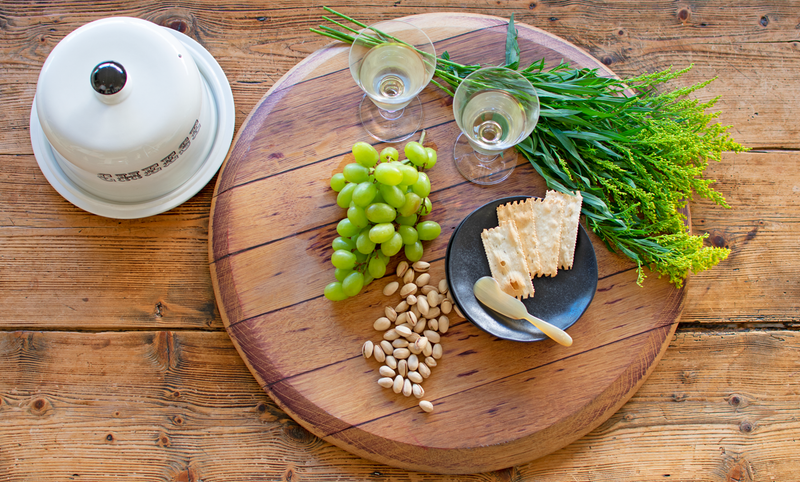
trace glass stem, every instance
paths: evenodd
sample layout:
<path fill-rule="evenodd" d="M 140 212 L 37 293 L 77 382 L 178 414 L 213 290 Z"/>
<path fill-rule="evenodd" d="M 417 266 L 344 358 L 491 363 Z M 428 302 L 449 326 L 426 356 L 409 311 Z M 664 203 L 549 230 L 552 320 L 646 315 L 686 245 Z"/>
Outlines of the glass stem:
<path fill-rule="evenodd" d="M 390 111 L 378 108 L 380 114 L 384 119 L 389 120 L 396 120 L 402 117 L 405 109 L 401 109 L 394 111 Z"/>

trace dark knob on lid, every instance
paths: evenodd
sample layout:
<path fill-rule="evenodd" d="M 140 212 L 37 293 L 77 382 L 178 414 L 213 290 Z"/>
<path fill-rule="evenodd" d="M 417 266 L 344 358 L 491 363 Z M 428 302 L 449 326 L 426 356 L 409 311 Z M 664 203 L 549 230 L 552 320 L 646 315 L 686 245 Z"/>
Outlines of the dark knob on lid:
<path fill-rule="evenodd" d="M 91 84 L 95 91 L 103 95 L 113 95 L 120 91 L 124 86 L 127 79 L 127 75 L 122 65 L 113 61 L 107 61 L 99 64 L 93 69 L 91 76 Z"/>

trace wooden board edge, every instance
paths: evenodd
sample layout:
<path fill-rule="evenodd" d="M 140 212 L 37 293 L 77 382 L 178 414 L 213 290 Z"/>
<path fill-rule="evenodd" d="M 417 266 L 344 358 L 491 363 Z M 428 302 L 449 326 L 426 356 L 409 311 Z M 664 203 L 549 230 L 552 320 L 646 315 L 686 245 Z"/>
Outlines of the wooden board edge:
<path fill-rule="evenodd" d="M 583 427 L 581 431 L 571 432 L 562 447 L 579 438 L 598 426 L 614 413 L 629 400 L 653 370 L 665 352 L 668 345 L 665 341 L 674 334 L 680 314 L 685 303 L 685 287 L 678 291 L 678 312 L 675 320 L 671 322 L 655 354 L 644 372 L 638 377 L 637 381 L 623 397 L 599 411 L 599 415 L 594 415 L 592 424 Z M 407 466 L 394 460 L 382 460 L 343 441 L 334 437 L 327 437 L 316 427 L 310 426 L 303 417 L 289 409 L 266 385 L 248 359 L 242 356 L 245 363 L 258 382 L 278 405 L 282 409 L 310 432 L 352 453 L 378 462 L 411 470 L 420 470 L 419 465 Z M 256 130 L 258 123 L 254 121 L 261 115 L 266 115 L 270 109 L 266 107 L 268 101 L 277 102 L 280 98 L 270 98 L 273 94 L 301 73 L 299 67 L 315 55 L 327 51 L 323 49 L 314 53 L 284 75 L 263 97 L 249 115 L 236 137 L 235 142 L 252 133 L 248 128 Z M 465 471 L 460 468 L 443 470 L 439 467 L 427 467 L 431 472 L 460 474 L 499 469 L 526 462 L 555 450 L 540 453 L 523 450 L 525 459 L 511 460 L 500 456 L 509 452 L 509 446 L 519 446 L 524 438 L 511 443 L 482 448 L 485 451 L 497 451 L 498 457 L 492 460 L 510 460 L 493 467 L 470 467 Z M 230 174 L 231 165 L 230 161 L 235 153 L 233 149 L 223 165 L 224 172 L 220 176 L 214 191 L 209 228 L 209 233 L 215 233 L 212 227 L 217 226 L 216 221 L 218 195 L 225 190 L 225 180 L 235 178 L 235 168 Z M 220 302 L 222 291 L 218 281 L 219 258 L 215 256 L 215 238 L 210 234 L 209 253 L 215 295 L 221 304 L 220 311 L 227 329 L 230 325 L 227 311 L 228 303 Z M 546 46 L 556 40 L 555 36 L 535 27 L 519 24 L 517 29 L 521 31 L 521 36 L 540 43 L 546 38 Z M 613 76 L 612 72 L 581 48 L 565 41 L 560 40 L 600 69 Z M 459 17 L 466 16 L 481 22 L 492 21 L 494 26 L 498 25 L 499 17 L 477 14 L 459 14 Z M 422 14 L 405 19 L 436 18 L 441 22 L 442 14 Z M 464 450 L 467 459 L 475 459 L 474 450 Z M 584 414 L 600 402 L 594 402 L 583 409 L 580 414 Z M 242 355 L 243 351 L 235 338 L 231 337 L 238 352 Z M 657 328 L 651 331 L 649 337 L 653 337 L 664 331 Z M 630 367 L 620 378 L 630 374 Z M 447 450 L 447 455 L 454 455 L 452 450 Z M 674 314 L 674 310 L 664 310 Z M 542 437 L 540 432 L 535 438 Z M 563 50 L 552 48 L 559 52 Z M 675 303 L 668 303 L 669 307 Z"/>
<path fill-rule="evenodd" d="M 645 336 L 645 345 L 656 347 L 643 370 L 639 370 L 640 364 L 632 364 L 594 400 L 580 410 L 543 431 L 506 443 L 472 449 L 442 449 L 407 446 L 409 455 L 406 460 L 385 457 L 369 450 L 370 442 L 362 442 L 357 445 L 350 442 L 346 435 L 350 429 L 359 430 L 318 412 L 306 414 L 298 413 L 287 405 L 281 397 L 294 401 L 294 395 L 301 397 L 288 387 L 281 387 L 280 393 L 273 391 L 257 374 L 257 380 L 273 401 L 299 424 L 316 436 L 346 451 L 371 461 L 406 470 L 439 474 L 463 475 L 487 472 L 524 464 L 553 453 L 579 439 L 602 424 L 628 402 L 652 373 L 663 356 L 677 328 L 685 303 L 686 286 L 675 290 L 658 317 L 657 326 L 638 336 Z M 580 426 L 580 430 L 563 430 L 570 425 Z M 633 385 L 626 385 L 623 380 L 637 380 Z M 255 374 L 249 362 L 244 360 L 249 369 Z M 316 423 L 308 422 L 310 417 L 315 419 Z M 323 431 L 322 426 L 329 428 Z M 377 446 L 380 441 L 374 441 Z"/>
<path fill-rule="evenodd" d="M 254 135 L 260 124 L 259 119 L 264 117 L 271 111 L 271 107 L 283 97 L 281 93 L 285 88 L 297 84 L 298 78 L 302 80 L 313 67 L 338 54 L 342 46 L 332 43 L 312 53 L 289 70 L 264 94 L 247 115 L 232 141 L 232 147 L 221 167 L 219 176 L 213 192 L 211 212 L 214 213 L 214 200 L 223 192 L 231 186 L 236 174 L 236 165 L 243 152 L 235 147 L 250 144 L 245 141 Z"/>
<path fill-rule="evenodd" d="M 552 50 L 561 53 L 567 58 L 566 52 L 576 55 L 579 61 L 588 64 L 594 64 L 598 70 L 610 77 L 617 77 L 613 71 L 583 48 L 543 29 L 523 23 L 514 23 L 518 33 L 518 37 L 543 45 Z M 424 26 L 426 22 L 433 25 L 451 22 L 463 23 L 465 19 L 473 21 L 480 26 L 492 27 L 508 24 L 509 20 L 498 16 L 474 13 L 458 12 L 436 12 L 408 16 L 396 19 L 409 22 L 418 26 Z M 459 59 L 451 59 L 457 62 Z"/>

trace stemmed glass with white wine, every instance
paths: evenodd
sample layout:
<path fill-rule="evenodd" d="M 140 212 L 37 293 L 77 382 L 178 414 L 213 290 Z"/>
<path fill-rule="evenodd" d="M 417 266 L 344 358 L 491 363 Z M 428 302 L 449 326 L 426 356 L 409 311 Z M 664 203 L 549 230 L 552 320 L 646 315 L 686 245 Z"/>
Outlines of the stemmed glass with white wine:
<path fill-rule="evenodd" d="M 349 55 L 350 71 L 357 84 L 365 93 L 359 107 L 360 118 L 364 127 L 372 137 L 385 142 L 399 142 L 409 138 L 420 128 L 423 118 L 422 104 L 417 95 L 432 79 L 436 64 L 436 56 L 433 44 L 423 31 L 407 22 L 392 20 L 377 23 L 361 31 L 351 46 Z"/>
<path fill-rule="evenodd" d="M 527 79 L 516 71 L 502 67 L 488 67 L 477 70 L 463 80 L 456 90 L 453 103 L 454 117 L 461 131 L 454 148 L 454 161 L 459 172 L 467 179 L 478 184 L 496 184 L 508 178 L 517 163 L 517 154 L 513 147 L 521 142 L 532 132 L 538 121 L 540 105 L 535 89 Z"/>

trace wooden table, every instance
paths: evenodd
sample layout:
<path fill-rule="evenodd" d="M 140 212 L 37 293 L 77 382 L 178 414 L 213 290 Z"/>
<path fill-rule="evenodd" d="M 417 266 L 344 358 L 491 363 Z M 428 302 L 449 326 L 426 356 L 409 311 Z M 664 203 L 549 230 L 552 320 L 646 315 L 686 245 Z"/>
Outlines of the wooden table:
<path fill-rule="evenodd" d="M 741 5 L 721 1 L 698 4 L 663 2 L 516 2 L 488 4 L 447 1 L 426 8 L 391 1 L 378 6 L 328 5 L 368 22 L 419 13 L 454 10 L 508 17 L 544 29 L 580 46 L 623 77 L 694 62 L 695 68 L 672 86 L 720 77 L 697 95 L 704 100 L 719 95 L 720 120 L 751 152 L 725 155 L 707 171 L 732 207 L 725 210 L 702 200 L 691 203 L 694 231 L 709 233 L 708 243 L 731 248 L 729 260 L 691 279 L 681 323 L 660 364 L 632 399 L 598 428 L 563 449 L 525 465 L 473 476 L 437 476 L 410 472 L 367 461 L 316 438 L 281 411 L 256 382 L 232 344 L 216 307 L 208 261 L 209 212 L 214 181 L 187 203 L 162 215 L 131 221 L 104 219 L 75 208 L 56 193 L 39 170 L 30 146 L 28 120 L 39 69 L 56 42 L 87 21 L 114 15 L 142 17 L 183 31 L 207 47 L 227 73 L 237 105 L 237 128 L 264 94 L 288 69 L 329 42 L 308 32 L 323 13 L 319 5 L 308 2 L 190 2 L 164 4 L 128 2 L 102 4 L 5 2 L 0 10 L 0 216 L 0 480 L 362 480 L 792 480 L 796 478 L 798 423 L 797 385 L 800 380 L 800 338 L 796 335 L 800 310 L 800 208 L 799 125 L 794 119 L 800 103 L 796 3 Z"/>

